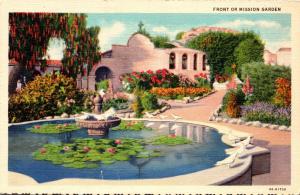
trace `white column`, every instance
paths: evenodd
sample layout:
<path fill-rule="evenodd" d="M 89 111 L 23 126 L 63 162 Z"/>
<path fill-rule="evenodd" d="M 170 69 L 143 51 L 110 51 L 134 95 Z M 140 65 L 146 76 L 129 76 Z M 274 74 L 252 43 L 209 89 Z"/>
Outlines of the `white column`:
<path fill-rule="evenodd" d="M 187 138 L 191 140 L 193 140 L 193 134 L 194 126 L 192 125 L 187 125 Z"/>
<path fill-rule="evenodd" d="M 175 61 L 175 67 L 176 65 L 175 70 L 180 71 L 182 68 L 182 54 L 180 52 L 176 52 L 175 55 L 176 56 Z"/>
<path fill-rule="evenodd" d="M 76 85 L 77 89 L 82 89 L 82 82 L 81 84 L 82 80 L 81 76 L 82 75 L 78 74 L 76 80 Z"/>

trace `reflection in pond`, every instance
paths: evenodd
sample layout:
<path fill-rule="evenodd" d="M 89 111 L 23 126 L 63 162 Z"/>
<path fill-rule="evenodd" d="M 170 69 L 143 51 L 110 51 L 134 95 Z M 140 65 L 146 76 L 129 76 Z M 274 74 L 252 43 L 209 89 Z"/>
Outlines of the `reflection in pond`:
<path fill-rule="evenodd" d="M 60 136 L 61 136 L 61 140 L 63 140 L 63 142 L 68 143 L 72 142 L 71 141 L 72 136 L 72 132 L 64 132 L 66 133 L 61 133 Z"/>
<path fill-rule="evenodd" d="M 130 158 L 129 163 L 135 167 L 139 168 L 138 169 L 138 178 L 141 178 L 141 172 L 143 167 L 149 163 L 152 159 L 153 158 L 143 158 L 131 157 L 131 160 Z"/>

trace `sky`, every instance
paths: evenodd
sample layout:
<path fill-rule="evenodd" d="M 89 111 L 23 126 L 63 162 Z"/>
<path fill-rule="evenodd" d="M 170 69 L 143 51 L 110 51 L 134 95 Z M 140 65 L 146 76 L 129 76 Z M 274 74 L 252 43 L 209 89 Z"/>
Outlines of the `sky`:
<path fill-rule="evenodd" d="M 290 47 L 291 43 L 290 31 L 291 27 L 291 18 L 290 14 L 271 14 L 267 13 L 263 14 L 227 14 L 181 13 L 121 13 L 106 13 L 104 14 L 88 14 L 87 23 L 88 28 L 89 27 L 98 25 L 101 29 L 99 36 L 101 51 L 103 52 L 110 49 L 112 44 L 126 44 L 128 39 L 133 33 L 137 31 L 139 22 L 142 21 L 147 31 L 152 35 L 165 35 L 169 36 L 171 40 L 174 40 L 177 33 L 183 31 L 187 31 L 194 27 L 206 26 L 225 27 L 240 31 L 247 30 L 253 31 L 260 35 L 265 44 L 265 48 L 275 53 L 280 47 Z M 62 52 L 65 46 L 62 42 L 55 40 L 50 42 L 48 53 L 51 59 L 62 59 Z"/>

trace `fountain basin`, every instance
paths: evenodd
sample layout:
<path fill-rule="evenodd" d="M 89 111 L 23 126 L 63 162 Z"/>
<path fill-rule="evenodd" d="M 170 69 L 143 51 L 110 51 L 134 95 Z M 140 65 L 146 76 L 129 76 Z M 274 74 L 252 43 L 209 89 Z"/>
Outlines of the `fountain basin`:
<path fill-rule="evenodd" d="M 107 135 L 109 131 L 109 128 L 115 127 L 119 125 L 121 123 L 121 119 L 116 117 L 108 120 L 78 120 L 76 121 L 77 125 L 78 125 L 83 128 L 87 128 L 88 130 L 88 134 L 93 136 L 93 135 L 97 136 L 101 135 Z"/>
<path fill-rule="evenodd" d="M 264 166 L 270 163 L 270 153 L 267 149 L 256 147 L 246 150 L 247 156 L 237 160 L 237 164 L 242 163 L 240 166 L 230 167 L 228 165 L 214 166 L 215 162 L 225 158 L 224 150 L 229 147 L 222 142 L 221 136 L 231 133 L 239 137 L 247 137 L 249 134 L 242 133 L 220 125 L 216 124 L 182 120 L 178 121 L 172 121 L 156 119 L 126 119 L 126 121 L 143 121 L 146 123 L 154 123 L 153 131 L 144 130 L 140 131 L 112 131 L 107 137 L 111 139 L 134 138 L 140 138 L 147 139 L 159 134 L 174 133 L 192 139 L 194 143 L 190 145 L 177 146 L 173 148 L 163 146 L 159 146 L 161 151 L 165 151 L 163 156 L 150 159 L 133 159 L 129 161 L 116 162 L 110 165 L 100 164 L 100 168 L 90 169 L 76 169 L 68 168 L 45 161 L 37 161 L 32 158 L 32 152 L 41 147 L 47 143 L 69 143 L 71 138 L 84 138 L 88 137 L 86 129 L 60 134 L 34 134 L 26 130 L 27 127 L 45 122 L 50 123 L 75 122 L 71 119 L 65 120 L 61 120 L 33 121 L 9 125 L 9 165 L 8 169 L 13 176 L 10 183 L 15 184 L 16 175 L 13 172 L 24 174 L 33 178 L 39 183 L 52 184 L 56 185 L 61 184 L 65 185 L 74 183 L 87 184 L 106 184 L 113 185 L 117 184 L 128 185 L 146 184 L 153 185 L 168 185 L 172 184 L 177 185 L 247 185 L 251 184 L 252 176 L 269 172 L 269 167 Z M 180 125 L 180 129 L 174 131 L 170 129 L 175 123 Z M 170 127 L 159 128 L 162 124 L 169 123 Z M 65 138 L 64 134 L 70 134 L 70 139 Z M 145 161 L 149 161 L 144 165 Z M 100 170 L 103 175 L 100 175 Z"/>

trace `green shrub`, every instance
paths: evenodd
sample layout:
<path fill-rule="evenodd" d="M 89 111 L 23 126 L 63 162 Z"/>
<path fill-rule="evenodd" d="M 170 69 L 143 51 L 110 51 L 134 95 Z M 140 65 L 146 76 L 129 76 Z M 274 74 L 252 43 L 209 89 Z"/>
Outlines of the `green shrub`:
<path fill-rule="evenodd" d="M 96 83 L 96 89 L 99 90 L 103 89 L 104 91 L 108 91 L 107 90 L 109 86 L 109 81 L 107 80 L 103 80 L 101 81 Z"/>
<path fill-rule="evenodd" d="M 240 87 L 239 86 L 237 90 L 232 89 L 227 92 L 223 98 L 222 103 L 222 111 L 226 113 L 229 117 L 231 117 L 235 118 L 240 116 L 240 106 L 244 104 L 245 100 L 245 96 Z"/>
<path fill-rule="evenodd" d="M 112 107 L 116 109 L 116 110 L 127 109 L 128 107 L 128 101 L 127 99 L 119 98 L 112 98 L 114 99 L 110 99 L 104 102 L 103 101 L 102 107 L 103 111 L 105 111 Z"/>
<path fill-rule="evenodd" d="M 244 41 L 240 42 L 240 44 L 235 48 L 234 55 L 236 59 L 236 63 L 238 64 L 237 69 L 238 74 L 239 76 L 241 75 L 241 71 L 243 64 L 254 62 L 263 62 L 263 56 L 264 46 L 260 40 L 258 39 L 245 39 Z"/>
<path fill-rule="evenodd" d="M 90 109 L 90 106 L 85 107 L 84 104 L 85 100 L 90 98 L 91 92 L 86 93 L 77 89 L 75 83 L 73 79 L 60 74 L 56 75 L 52 74 L 53 75 L 37 76 L 34 80 L 30 82 L 23 88 L 19 91 L 9 97 L 9 122 L 19 122 L 32 120 L 36 120 L 42 118 L 46 116 L 53 116 L 59 114 L 63 112 L 67 112 L 67 114 L 72 114 L 83 110 Z"/>
<path fill-rule="evenodd" d="M 263 123 L 269 123 L 273 124 L 280 125 L 290 126 L 291 122 L 291 119 L 287 117 L 277 117 L 272 114 L 268 113 L 260 112 L 252 112 L 254 113 L 249 113 L 244 116 L 244 119 L 247 121 L 259 121 Z"/>
<path fill-rule="evenodd" d="M 141 98 L 141 102 L 144 109 L 150 111 L 148 110 L 153 110 L 158 108 L 158 101 L 156 95 L 152 94 L 148 92 L 144 92 L 144 93 Z"/>
<path fill-rule="evenodd" d="M 136 97 L 135 101 L 132 105 L 132 108 L 135 113 L 137 118 L 141 118 L 143 115 L 142 113 L 144 109 L 143 108 L 141 99 L 142 93 L 141 91 L 135 90 L 135 93 L 134 93 Z"/>
<path fill-rule="evenodd" d="M 205 52 L 207 57 L 207 61 L 210 66 L 210 78 L 211 78 L 210 82 L 213 83 L 217 75 L 224 75 L 226 67 L 230 67 L 233 64 L 237 63 L 236 57 L 238 56 L 240 57 L 243 53 L 243 56 L 251 61 L 258 59 L 250 53 L 249 53 L 244 50 L 248 47 L 263 48 L 263 44 L 259 36 L 253 32 L 230 33 L 220 32 L 207 32 L 200 34 L 194 38 L 187 42 L 186 46 L 190 48 L 200 50 Z M 257 50 L 259 56 L 263 56 L 263 50 Z M 239 47 L 237 52 L 234 50 Z M 245 42 L 244 40 L 250 40 Z M 227 72 L 230 70 L 227 68 Z M 243 44 L 240 46 L 238 45 Z"/>
<path fill-rule="evenodd" d="M 252 102 L 259 101 L 264 101 L 271 102 L 275 94 L 276 90 L 276 84 L 275 82 L 277 78 L 282 77 L 280 78 L 285 78 L 289 80 L 291 79 L 291 70 L 289 67 L 281 66 L 272 66 L 261 63 L 251 63 L 247 64 L 244 64 L 241 71 L 242 72 L 241 76 L 242 80 L 245 80 L 248 75 L 251 79 L 251 84 L 253 87 L 253 97 L 251 97 Z"/>

